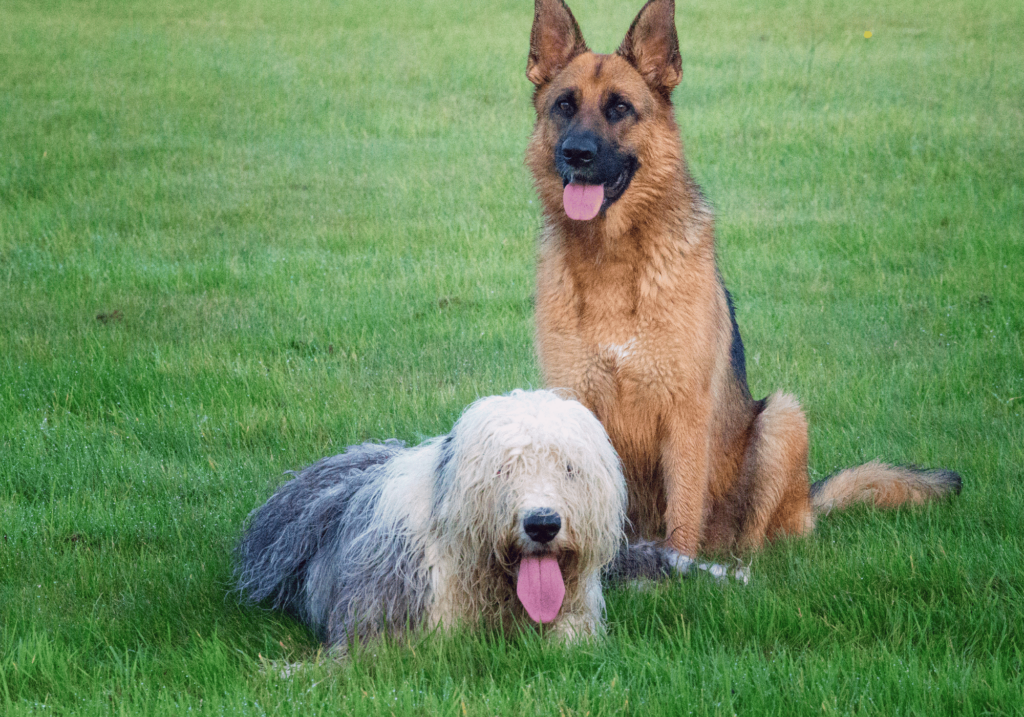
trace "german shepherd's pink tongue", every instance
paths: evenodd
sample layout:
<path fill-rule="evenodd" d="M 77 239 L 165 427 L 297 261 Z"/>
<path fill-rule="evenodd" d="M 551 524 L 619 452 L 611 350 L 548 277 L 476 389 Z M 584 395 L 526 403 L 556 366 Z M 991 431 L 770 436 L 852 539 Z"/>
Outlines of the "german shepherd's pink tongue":
<path fill-rule="evenodd" d="M 553 621 L 557 616 L 565 596 L 565 586 L 557 559 L 548 555 L 542 557 L 532 556 L 524 557 L 520 564 L 517 582 L 517 595 L 531 618 L 537 623 L 547 623 Z"/>
<path fill-rule="evenodd" d="M 598 213 L 604 200 L 604 185 L 590 185 L 570 183 L 564 187 L 563 196 L 563 203 L 564 209 L 569 218 L 579 221 L 586 221 L 594 218 Z"/>

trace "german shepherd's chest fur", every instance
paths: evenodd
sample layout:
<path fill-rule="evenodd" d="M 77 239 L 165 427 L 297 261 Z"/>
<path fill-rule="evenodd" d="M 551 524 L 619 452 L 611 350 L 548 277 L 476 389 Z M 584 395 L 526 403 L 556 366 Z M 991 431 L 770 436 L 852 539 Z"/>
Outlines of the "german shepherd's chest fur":
<path fill-rule="evenodd" d="M 613 394 L 619 399 L 642 401 L 656 415 L 659 405 L 702 390 L 708 374 L 700 369 L 712 364 L 719 337 L 708 328 L 719 309 L 716 302 L 713 264 L 710 284 L 702 274 L 700 256 L 684 257 L 682 247 L 674 247 L 676 256 L 661 256 L 656 261 L 650 256 L 652 248 L 640 236 L 622 248 L 598 249 L 592 253 L 575 239 L 552 231 L 540 251 L 537 291 L 537 321 L 545 329 L 538 333 L 538 348 L 548 381 L 574 386 L 594 405 Z"/>

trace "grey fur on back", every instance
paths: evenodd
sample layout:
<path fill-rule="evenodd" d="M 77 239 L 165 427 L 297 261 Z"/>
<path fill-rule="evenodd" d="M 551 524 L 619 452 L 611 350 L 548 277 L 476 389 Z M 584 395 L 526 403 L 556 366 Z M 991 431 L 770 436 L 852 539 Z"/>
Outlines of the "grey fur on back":
<path fill-rule="evenodd" d="M 238 589 L 253 603 L 265 601 L 300 618 L 331 644 L 342 644 L 355 634 L 363 638 L 389 628 L 398 632 L 422 615 L 426 590 L 426 576 L 421 574 L 422 556 L 414 553 L 406 533 L 375 521 L 387 461 L 408 449 L 393 439 L 382 444 L 368 443 L 349 447 L 345 453 L 323 460 L 301 471 L 249 516 L 247 528 L 236 550 Z"/>

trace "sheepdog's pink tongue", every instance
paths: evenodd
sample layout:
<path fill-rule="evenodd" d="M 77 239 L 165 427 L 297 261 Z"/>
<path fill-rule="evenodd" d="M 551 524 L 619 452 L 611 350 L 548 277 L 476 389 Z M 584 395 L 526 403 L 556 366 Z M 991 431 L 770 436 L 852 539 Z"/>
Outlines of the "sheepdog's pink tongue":
<path fill-rule="evenodd" d="M 586 221 L 594 218 L 598 213 L 604 200 L 604 184 L 590 185 L 570 183 L 563 188 L 563 206 L 566 213 L 571 219 L 579 221 Z"/>
<path fill-rule="evenodd" d="M 520 564 L 517 582 L 517 595 L 531 618 L 538 623 L 548 623 L 555 619 L 561 607 L 565 594 L 565 587 L 561 572 L 556 558 L 549 555 L 544 557 L 531 556 L 523 558 Z"/>

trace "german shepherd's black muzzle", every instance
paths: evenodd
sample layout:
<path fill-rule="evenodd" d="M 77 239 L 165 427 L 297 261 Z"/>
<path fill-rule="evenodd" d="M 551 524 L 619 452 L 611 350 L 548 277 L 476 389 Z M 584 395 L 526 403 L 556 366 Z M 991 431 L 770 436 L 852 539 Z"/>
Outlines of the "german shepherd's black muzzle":
<path fill-rule="evenodd" d="M 604 199 L 601 209 L 604 210 L 624 193 L 639 166 L 637 156 L 622 151 L 593 131 L 570 128 L 562 137 L 555 149 L 555 166 L 565 186 L 570 183 L 592 185 L 604 184 Z"/>

